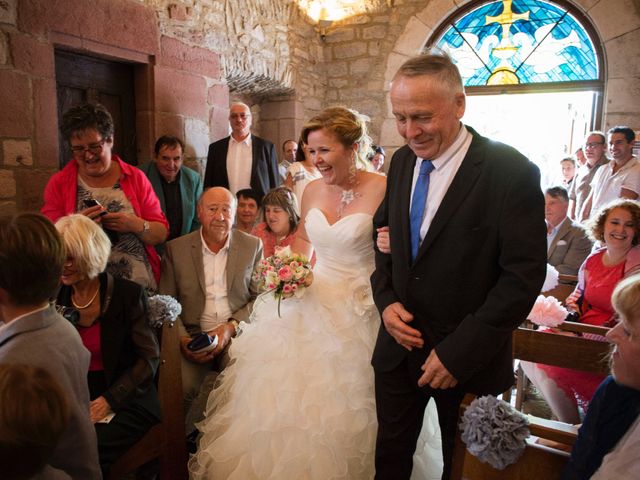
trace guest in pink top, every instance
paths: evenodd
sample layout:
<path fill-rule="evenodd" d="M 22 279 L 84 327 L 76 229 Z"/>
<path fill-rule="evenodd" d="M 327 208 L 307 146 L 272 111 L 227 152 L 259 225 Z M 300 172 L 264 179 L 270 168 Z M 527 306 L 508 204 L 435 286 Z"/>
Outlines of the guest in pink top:
<path fill-rule="evenodd" d="M 568 308 L 580 313 L 580 322 L 593 325 L 612 327 L 616 322 L 611 299 L 612 293 L 619 281 L 640 271 L 640 205 L 637 201 L 620 199 L 603 208 L 591 219 L 589 234 L 593 240 L 601 242 L 605 246 L 591 254 L 582 265 L 579 276 L 579 283 L 575 290 L 567 299 L 566 303 Z M 545 398 L 555 416 L 561 421 L 575 424 L 580 423 L 578 405 L 586 410 L 599 384 L 604 380 L 603 376 L 564 368 L 527 362 L 522 362 L 524 371 Z M 596 338 L 603 341 L 604 337 Z"/>
<path fill-rule="evenodd" d="M 286 187 L 278 187 L 269 191 L 264 197 L 262 201 L 265 221 L 259 224 L 252 230 L 251 234 L 260 238 L 263 243 L 263 250 L 265 259 L 271 256 L 280 248 L 289 246 L 294 242 L 298 225 L 300 218 L 297 212 L 296 201 L 293 192 Z"/>

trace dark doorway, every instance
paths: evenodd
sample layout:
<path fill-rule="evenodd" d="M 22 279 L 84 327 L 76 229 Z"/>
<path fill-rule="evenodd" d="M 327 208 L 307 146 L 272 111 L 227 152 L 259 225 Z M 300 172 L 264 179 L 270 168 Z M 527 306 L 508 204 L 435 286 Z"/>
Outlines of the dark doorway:
<path fill-rule="evenodd" d="M 134 72 L 133 64 L 120 63 L 66 51 L 56 50 L 55 55 L 58 124 L 60 124 L 63 113 L 72 106 L 84 102 L 99 103 L 105 106 L 113 118 L 115 130 L 113 151 L 130 164 L 137 165 L 135 121 Z M 71 153 L 68 145 L 59 132 L 59 163 L 61 169 L 71 159 Z"/>

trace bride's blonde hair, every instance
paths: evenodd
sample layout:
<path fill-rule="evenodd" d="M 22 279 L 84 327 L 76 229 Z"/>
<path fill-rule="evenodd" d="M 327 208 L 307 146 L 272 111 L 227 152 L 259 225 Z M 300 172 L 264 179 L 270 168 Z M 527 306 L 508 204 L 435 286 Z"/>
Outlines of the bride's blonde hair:
<path fill-rule="evenodd" d="M 347 148 L 351 148 L 352 144 L 357 144 L 356 159 L 356 168 L 363 170 L 370 170 L 371 166 L 367 159 L 368 154 L 370 153 L 372 141 L 368 134 L 366 122 L 369 121 L 369 117 L 360 113 L 355 110 L 340 106 L 336 106 L 327 108 L 309 120 L 303 127 L 301 137 L 305 144 L 308 144 L 308 136 L 311 132 L 322 129 L 326 129 L 334 133 L 339 141 Z"/>

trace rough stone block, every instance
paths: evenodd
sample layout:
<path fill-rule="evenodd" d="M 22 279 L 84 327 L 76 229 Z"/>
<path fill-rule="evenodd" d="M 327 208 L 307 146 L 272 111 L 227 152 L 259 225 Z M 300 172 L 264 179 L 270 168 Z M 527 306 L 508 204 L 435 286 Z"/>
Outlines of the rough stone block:
<path fill-rule="evenodd" d="M 155 83 L 156 107 L 157 111 L 168 113 L 173 113 L 206 120 L 207 116 L 207 88 L 205 79 L 201 76 L 194 75 L 169 68 L 156 67 L 155 72 Z"/>
<path fill-rule="evenodd" d="M 632 78 L 610 79 L 607 85 L 607 101 L 606 110 L 608 114 L 617 113 L 617 114 L 632 113 L 637 113 L 640 109 L 640 78 L 636 77 Z M 636 116 L 636 121 L 630 126 L 637 129 L 640 127 L 640 123 Z"/>
<path fill-rule="evenodd" d="M 397 147 L 403 146 L 406 142 L 398 132 L 395 119 L 385 119 L 382 123 L 380 135 L 380 144 Z"/>
<path fill-rule="evenodd" d="M 229 108 L 215 106 L 210 109 L 209 122 L 210 141 L 212 142 L 230 135 L 230 129 L 228 117 L 229 117 Z"/>
<path fill-rule="evenodd" d="M 152 160 L 154 154 L 153 150 L 155 142 L 155 117 L 153 112 L 145 111 L 138 111 L 136 114 L 136 131 L 137 141 L 136 143 L 138 163 L 141 164 L 146 162 Z"/>
<path fill-rule="evenodd" d="M 367 42 L 352 42 L 350 43 L 335 45 L 333 48 L 333 52 L 334 58 L 339 59 L 344 59 L 353 58 L 365 55 L 367 51 Z"/>
<path fill-rule="evenodd" d="M 161 41 L 161 51 L 159 61 L 159 65 L 176 68 L 176 69 L 203 75 L 213 79 L 220 79 L 220 60 L 219 55 L 207 49 L 191 46 L 173 38 L 162 36 Z"/>
<path fill-rule="evenodd" d="M 5 140 L 3 143 L 3 157 L 5 166 L 28 166 L 33 165 L 31 142 L 27 140 Z"/>
<path fill-rule="evenodd" d="M 385 37 L 387 33 L 387 29 L 386 25 L 371 25 L 373 26 L 364 27 L 362 33 L 362 39 L 381 39 Z"/>
<path fill-rule="evenodd" d="M 10 70 L 0 70 L 0 102 L 0 135 L 8 137 L 30 137 L 32 134 L 33 119 L 31 83 L 27 76 Z"/>
<path fill-rule="evenodd" d="M 640 28 L 624 35 L 615 38 L 605 43 L 605 47 L 607 54 L 607 59 L 608 75 L 609 79 L 616 78 L 633 76 L 637 77 L 640 76 L 640 50 L 637 45 L 640 45 Z"/>
<path fill-rule="evenodd" d="M 220 84 L 218 85 L 214 85 L 209 88 L 208 95 L 208 104 L 212 106 L 219 106 L 227 108 L 229 107 L 229 90 L 228 85 L 224 84 Z"/>
<path fill-rule="evenodd" d="M 450 15 L 455 10 L 458 8 L 454 0 L 431 0 L 426 7 L 415 15 L 426 25 L 432 28 L 432 29 L 439 25 L 442 20 Z M 424 38 L 425 40 L 430 34 L 428 32 Z M 459 0 L 458 3 L 462 3 Z"/>
<path fill-rule="evenodd" d="M 31 36 L 18 33 L 11 33 L 9 38 L 15 68 L 35 76 L 54 78 L 55 76 L 54 53 L 52 45 L 47 43 L 43 43 Z"/>
<path fill-rule="evenodd" d="M 335 62 L 330 64 L 327 69 L 327 76 L 331 78 L 332 77 L 342 77 L 348 75 L 348 64 L 343 61 L 339 62 Z"/>
<path fill-rule="evenodd" d="M 17 6 L 18 0 L 2 0 L 0 3 L 0 23 L 4 23 L 9 24 L 15 26 L 16 22 Z"/>
<path fill-rule="evenodd" d="M 402 54 L 391 52 L 387 60 L 387 67 L 384 78 L 386 86 L 390 82 L 395 75 L 399 68 L 405 61 L 409 59 L 411 55 Z"/>
<path fill-rule="evenodd" d="M 279 121 L 278 134 L 279 132 L 278 144 L 276 144 L 276 148 L 280 153 L 282 149 L 282 145 L 285 140 L 291 139 L 297 141 L 304 122 L 300 119 L 284 119 Z"/>
<path fill-rule="evenodd" d="M 45 168 L 47 169 L 21 169 L 14 171 L 18 188 L 17 202 L 19 211 L 36 211 L 40 209 L 43 204 L 43 195 L 44 189 L 51 176 L 58 171 L 54 169 Z"/>
<path fill-rule="evenodd" d="M 16 193 L 16 182 L 13 171 L 9 170 L 0 170 L 0 198 L 4 199 L 11 198 L 15 197 Z"/>
<path fill-rule="evenodd" d="M 33 79 L 34 103 L 35 139 L 35 146 L 34 150 L 35 164 L 40 167 L 45 166 L 57 168 L 59 164 L 58 152 L 59 142 L 57 109 L 55 101 L 51 100 L 56 98 L 56 84 L 53 78 Z"/>
<path fill-rule="evenodd" d="M 279 149 L 278 145 L 279 133 L 279 120 L 268 120 L 260 122 L 260 129 L 259 136 L 269 141 L 273 142 L 276 146 L 276 152 L 278 153 Z"/>
<path fill-rule="evenodd" d="M 301 102 L 291 99 L 268 102 L 262 103 L 260 112 L 261 120 L 278 120 L 290 118 L 302 118 L 303 114 Z"/>
<path fill-rule="evenodd" d="M 184 120 L 185 128 L 185 137 L 186 145 L 185 149 L 189 156 L 197 158 L 202 158 L 207 156 L 209 141 L 209 127 L 206 122 L 195 119 L 187 118 Z"/>
<path fill-rule="evenodd" d="M 371 43 L 370 41 L 368 48 L 368 52 L 369 56 L 374 57 L 378 57 L 380 54 L 380 42 L 378 41 L 372 41 Z"/>
<path fill-rule="evenodd" d="M 333 88 L 341 88 L 346 86 L 350 83 L 347 79 L 343 78 L 331 78 L 333 79 L 329 79 L 329 86 Z"/>
<path fill-rule="evenodd" d="M 352 27 L 341 27 L 327 33 L 324 41 L 327 43 L 336 43 L 345 42 L 353 40 L 356 36 L 355 29 Z"/>
<path fill-rule="evenodd" d="M 155 136 L 159 137 L 162 135 L 168 135 L 177 136 L 187 143 L 188 139 L 184 138 L 184 124 L 183 117 L 178 114 L 164 113 L 156 113 L 155 120 Z M 151 141 L 155 142 L 155 138 Z"/>
<path fill-rule="evenodd" d="M 606 41 L 640 28 L 640 17 L 637 4 L 634 0 L 607 0 L 609 1 L 596 3 L 588 12 L 592 20 L 597 27 L 603 40 Z"/>
<path fill-rule="evenodd" d="M 410 18 L 404 31 L 397 41 L 394 47 L 394 51 L 398 53 L 410 56 L 416 55 L 421 51 L 432 31 L 426 24 L 417 17 L 414 16 Z"/>
<path fill-rule="evenodd" d="M 18 26 L 21 31 L 38 35 L 46 35 L 52 31 L 114 47 L 147 54 L 157 54 L 159 45 L 158 23 L 155 10 L 140 2 L 134 2 L 127 0 L 97 0 L 80 2 L 76 0 L 21 0 L 18 4 Z"/>
<path fill-rule="evenodd" d="M 191 8 L 184 5 L 172 4 L 168 6 L 169 16 L 172 20 L 181 21 L 186 21 L 190 19 L 191 15 Z"/>

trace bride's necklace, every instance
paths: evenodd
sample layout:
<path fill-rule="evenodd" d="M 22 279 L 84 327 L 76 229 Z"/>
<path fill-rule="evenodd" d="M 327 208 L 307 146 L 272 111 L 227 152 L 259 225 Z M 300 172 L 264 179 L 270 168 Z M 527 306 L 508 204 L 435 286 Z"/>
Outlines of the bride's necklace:
<path fill-rule="evenodd" d="M 362 193 L 356 192 L 354 188 L 346 190 L 342 189 L 339 207 L 337 211 L 339 219 L 343 214 L 344 209 L 349 205 L 357 198 L 362 197 Z M 357 186 L 357 183 L 353 186 Z"/>
<path fill-rule="evenodd" d="M 82 310 L 88 308 L 94 301 L 98 294 L 100 290 L 100 286 L 99 284 L 96 290 L 96 291 L 88 302 L 84 305 L 79 305 L 75 302 L 73 298 L 73 294 L 72 293 L 71 299 L 73 306 L 79 310 Z"/>

